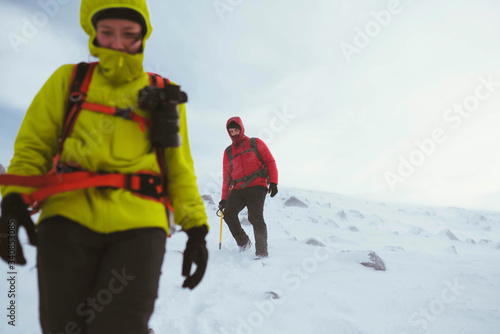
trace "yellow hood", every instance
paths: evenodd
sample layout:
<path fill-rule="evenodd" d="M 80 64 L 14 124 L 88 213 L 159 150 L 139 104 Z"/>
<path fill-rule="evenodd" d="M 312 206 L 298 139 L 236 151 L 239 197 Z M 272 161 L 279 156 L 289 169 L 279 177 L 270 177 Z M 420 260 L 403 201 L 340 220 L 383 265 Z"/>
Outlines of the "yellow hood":
<path fill-rule="evenodd" d="M 150 21 L 148 8 L 145 0 L 82 0 L 80 11 L 80 24 L 89 37 L 89 49 L 91 54 L 100 59 L 100 69 L 105 77 L 112 82 L 117 84 L 131 81 L 137 79 L 143 71 L 143 65 L 145 43 L 151 34 L 152 28 Z M 96 32 L 91 20 L 95 14 L 103 10 L 111 8 L 129 8 L 136 11 L 142 15 L 146 24 L 147 31 L 143 39 L 143 43 L 142 52 L 132 55 L 112 50 L 99 47 L 94 44 L 96 36 Z"/>

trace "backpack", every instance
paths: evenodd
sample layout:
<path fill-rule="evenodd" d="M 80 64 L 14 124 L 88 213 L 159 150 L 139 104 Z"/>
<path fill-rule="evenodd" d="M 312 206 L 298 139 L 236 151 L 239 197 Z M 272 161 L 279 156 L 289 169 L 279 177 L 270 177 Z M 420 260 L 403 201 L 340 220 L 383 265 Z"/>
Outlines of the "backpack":
<path fill-rule="evenodd" d="M 254 153 L 262 164 L 260 168 L 251 174 L 235 180 L 232 180 L 230 186 L 232 189 L 236 184 L 242 182 L 246 182 L 240 188 L 244 188 L 247 186 L 258 177 L 262 177 L 267 178 L 267 183 L 269 183 L 269 175 L 265 163 L 261 157 L 260 153 L 258 151 L 257 147 L 256 138 L 249 138 L 250 145 L 250 149 L 244 151 L 237 154 L 233 156 L 232 153 L 232 145 L 229 145 L 225 150 L 228 156 L 229 161 L 231 168 L 232 173 L 233 169 L 232 159 L 237 156 L 253 151 Z"/>
<path fill-rule="evenodd" d="M 46 175 L 26 176 L 7 174 L 0 175 L 0 184 L 39 188 L 31 194 L 21 194 L 26 204 L 33 208 L 34 213 L 38 210 L 45 199 L 58 193 L 94 187 L 109 187 L 126 189 L 138 196 L 160 202 L 166 206 L 167 211 L 174 212 L 166 191 L 167 187 L 166 169 L 163 149 L 153 146 L 161 172 L 160 175 L 152 172 L 140 172 L 129 174 L 91 172 L 83 170 L 76 164 L 62 164 L 59 160 L 66 139 L 72 131 L 81 109 L 102 113 L 119 117 L 138 123 L 143 132 L 146 126 L 151 127 L 151 121 L 136 114 L 129 108 L 125 109 L 86 102 L 87 93 L 97 62 L 88 63 L 82 62 L 74 66 L 64 120 L 62 135 L 59 139 L 59 152 L 53 159 L 53 166 L 51 171 Z M 153 73 L 148 73 L 150 85 L 162 88 L 171 83 L 169 80 Z"/>

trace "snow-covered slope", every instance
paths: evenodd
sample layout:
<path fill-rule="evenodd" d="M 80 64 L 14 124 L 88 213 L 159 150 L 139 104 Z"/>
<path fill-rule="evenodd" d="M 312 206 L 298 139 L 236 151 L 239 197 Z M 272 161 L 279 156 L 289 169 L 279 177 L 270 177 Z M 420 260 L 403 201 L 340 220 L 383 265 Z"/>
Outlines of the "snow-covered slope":
<path fill-rule="evenodd" d="M 500 212 L 478 212 L 455 208 L 423 207 L 369 202 L 340 195 L 302 190 L 281 188 L 277 196 L 266 200 L 265 215 L 268 228 L 270 258 L 263 260 L 254 260 L 254 249 L 240 254 L 226 226 L 222 229 L 222 249 L 218 250 L 220 219 L 215 215 L 216 205 L 205 201 L 211 229 L 207 238 L 210 255 L 208 270 L 201 284 L 192 291 L 182 289 L 181 264 L 186 238 L 185 233 L 176 233 L 168 240 L 158 300 L 150 324 L 157 334 L 181 334 L 316 333 L 411 334 L 415 333 L 458 334 L 480 333 L 485 334 L 500 334 Z M 18 323 L 16 327 L 7 326 L 5 318 L 0 324 L 1 333 L 41 333 L 38 326 L 35 251 L 34 247 L 26 246 L 29 265 L 19 271 Z M 377 270 L 360 264 L 370 262 L 370 250 L 383 260 L 386 270 Z M 253 238 L 252 226 L 244 225 L 245 230 Z M 220 195 L 212 193 L 213 202 L 217 203 Z M 2 280 L 2 291 L 7 291 Z M 1 303 L 5 304 L 5 293 Z"/>

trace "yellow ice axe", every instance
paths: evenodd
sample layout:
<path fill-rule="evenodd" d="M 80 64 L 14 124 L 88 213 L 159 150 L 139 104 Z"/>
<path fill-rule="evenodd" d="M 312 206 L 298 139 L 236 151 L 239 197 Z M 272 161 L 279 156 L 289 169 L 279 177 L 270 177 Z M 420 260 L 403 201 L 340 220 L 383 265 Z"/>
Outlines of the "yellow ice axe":
<path fill-rule="evenodd" d="M 223 214 L 223 210 L 220 210 L 221 214 L 220 216 L 221 218 L 220 225 L 220 229 L 219 244 L 219 251 L 221 248 L 221 244 L 222 234 L 222 230 Z"/>

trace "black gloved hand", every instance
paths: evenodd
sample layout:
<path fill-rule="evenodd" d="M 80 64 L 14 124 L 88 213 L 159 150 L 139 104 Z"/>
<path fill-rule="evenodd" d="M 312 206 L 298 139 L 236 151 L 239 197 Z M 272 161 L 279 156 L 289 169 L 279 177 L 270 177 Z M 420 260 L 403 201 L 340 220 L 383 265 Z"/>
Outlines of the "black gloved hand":
<path fill-rule="evenodd" d="M 192 289 L 197 286 L 202 279 L 206 270 L 208 258 L 208 252 L 206 245 L 205 237 L 209 231 L 206 225 L 204 226 L 196 227 L 190 229 L 185 232 L 188 234 L 188 239 L 184 253 L 182 273 L 186 278 L 183 284 L 184 289 L 185 287 Z M 197 267 L 195 271 L 191 276 L 191 269 L 193 262 Z"/>
<path fill-rule="evenodd" d="M 26 260 L 22 248 L 19 242 L 18 235 L 19 227 L 22 226 L 26 229 L 29 239 L 31 245 L 37 246 L 37 239 L 34 224 L 27 209 L 27 206 L 24 202 L 20 194 L 16 193 L 12 193 L 3 198 L 1 204 L 2 214 L 0 218 L 0 257 L 9 264 L 13 264 L 26 265 Z"/>
<path fill-rule="evenodd" d="M 275 183 L 270 183 L 269 187 L 269 191 L 267 191 L 271 194 L 270 197 L 274 197 L 278 192 L 277 184 Z"/>
<path fill-rule="evenodd" d="M 218 207 L 219 209 L 220 210 L 224 210 L 226 205 L 226 199 L 222 199 L 219 203 Z"/>

